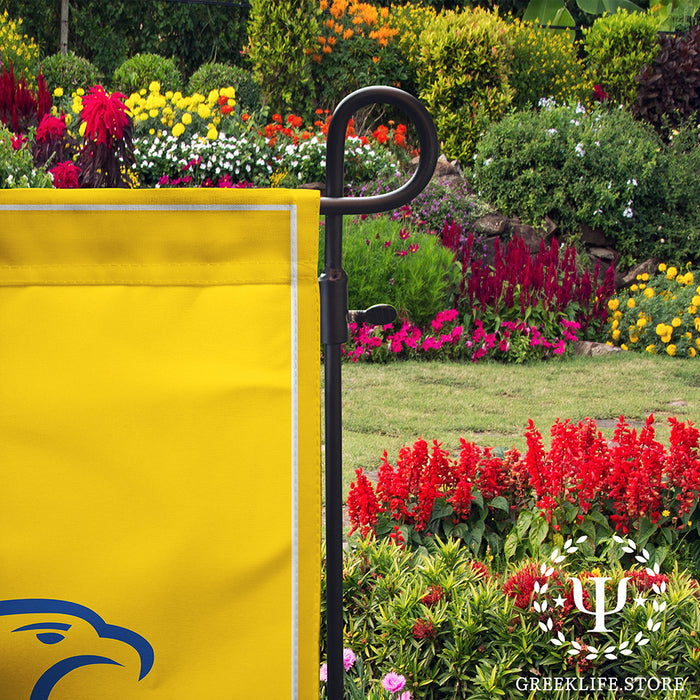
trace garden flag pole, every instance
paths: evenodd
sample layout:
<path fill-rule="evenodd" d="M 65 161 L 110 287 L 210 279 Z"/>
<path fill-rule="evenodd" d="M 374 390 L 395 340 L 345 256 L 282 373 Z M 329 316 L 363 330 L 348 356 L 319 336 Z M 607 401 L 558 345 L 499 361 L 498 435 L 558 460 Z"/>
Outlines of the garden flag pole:
<path fill-rule="evenodd" d="M 321 213 L 326 215 L 324 270 L 319 280 L 321 307 L 321 340 L 324 345 L 325 385 L 326 515 L 326 524 L 327 680 L 327 695 L 330 700 L 343 700 L 343 656 L 342 523 L 342 435 L 341 346 L 347 340 L 348 286 L 347 276 L 342 267 L 342 231 L 344 214 L 370 214 L 397 208 L 415 198 L 429 182 L 434 172 L 438 156 L 438 142 L 434 124 L 427 110 L 412 96 L 396 88 L 385 86 L 362 88 L 346 97 L 334 111 L 328 130 L 327 147 L 326 196 L 321 198 Z M 375 103 L 389 104 L 403 110 L 416 126 L 420 147 L 420 158 L 417 170 L 409 181 L 399 189 L 386 194 L 361 198 L 344 197 L 344 152 L 346 131 L 352 116 L 357 110 Z M 392 322 L 395 312 L 391 307 L 377 306 L 359 315 L 358 320 L 381 324 Z"/>

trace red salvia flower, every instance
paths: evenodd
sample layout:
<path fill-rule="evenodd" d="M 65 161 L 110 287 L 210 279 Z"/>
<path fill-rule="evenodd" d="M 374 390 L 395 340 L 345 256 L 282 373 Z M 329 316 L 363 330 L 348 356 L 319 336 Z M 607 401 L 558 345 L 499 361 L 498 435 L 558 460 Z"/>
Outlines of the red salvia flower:
<path fill-rule="evenodd" d="M 49 115 L 45 115 L 38 127 L 36 133 L 36 141 L 42 143 L 63 139 L 62 138 L 66 132 L 66 127 L 65 116 L 60 117 L 56 117 Z"/>

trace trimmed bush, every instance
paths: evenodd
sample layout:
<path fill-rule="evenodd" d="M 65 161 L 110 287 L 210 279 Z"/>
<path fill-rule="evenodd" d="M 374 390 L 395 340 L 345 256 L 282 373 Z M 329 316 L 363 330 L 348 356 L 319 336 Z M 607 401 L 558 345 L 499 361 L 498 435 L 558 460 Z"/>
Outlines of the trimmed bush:
<path fill-rule="evenodd" d="M 115 70 L 112 81 L 112 87 L 114 91 L 118 91 L 128 95 L 148 88 L 151 82 L 159 81 L 162 93 L 171 90 L 176 91 L 182 88 L 182 77 L 173 59 L 167 58 L 155 54 L 145 53 L 136 55 L 124 62 Z"/>
<path fill-rule="evenodd" d="M 222 63 L 205 63 L 190 78 L 187 85 L 187 94 L 199 93 L 206 96 L 213 90 L 218 90 L 223 87 L 233 86 L 236 94 L 235 99 L 241 112 L 254 112 L 260 109 L 261 103 L 260 87 L 250 72 L 240 67 Z"/>
<path fill-rule="evenodd" d="M 590 76 L 616 101 L 628 105 L 634 102 L 637 92 L 635 78 L 646 64 L 652 63 L 659 50 L 657 38 L 658 21 L 652 14 L 639 12 L 629 13 L 625 10 L 619 10 L 615 15 L 605 15 L 597 19 L 591 28 L 584 30 L 584 44 Z"/>
<path fill-rule="evenodd" d="M 279 113 L 293 111 L 297 113 L 311 111 L 313 95 L 313 86 L 311 76 L 311 56 L 319 31 L 317 17 L 318 11 L 317 0 L 279 0 L 275 3 L 268 0 L 252 0 L 248 29 L 249 41 L 247 50 L 256 78 L 261 86 L 264 103 Z"/>
<path fill-rule="evenodd" d="M 585 65 L 578 57 L 578 43 L 574 41 L 573 32 L 536 27 L 532 23 L 515 20 L 510 29 L 513 40 L 513 52 L 512 71 L 509 80 L 514 91 L 513 104 L 518 110 L 536 106 L 541 98 L 553 97 L 556 101 L 585 102 L 592 92 L 593 84 L 587 74 Z"/>
<path fill-rule="evenodd" d="M 700 25 L 696 25 L 687 34 L 662 36 L 659 41 L 659 51 L 653 62 L 646 64 L 637 77 L 638 87 L 636 100 L 632 107 L 634 114 L 660 130 L 676 126 L 686 119 L 695 116 L 700 108 Z"/>
<path fill-rule="evenodd" d="M 512 56 L 512 41 L 507 25 L 497 14 L 477 8 L 457 13 L 450 11 L 436 17 L 421 34 L 421 53 L 419 67 L 419 78 L 423 87 L 419 95 L 433 116 L 444 151 L 450 159 L 457 158 L 464 164 L 471 162 L 484 123 L 500 118 L 509 106 L 513 93 L 508 81 L 508 69 Z"/>
<path fill-rule="evenodd" d="M 480 195 L 505 214 L 518 216 L 530 225 L 541 226 L 547 216 L 558 224 L 563 234 L 577 236 L 583 225 L 601 231 L 625 257 L 624 262 L 650 256 L 656 243 L 647 236 L 649 228 L 660 225 L 662 211 L 659 205 L 659 188 L 667 185 L 658 182 L 658 162 L 662 144 L 652 129 L 637 121 L 625 110 L 609 111 L 600 105 L 588 114 L 583 108 L 549 105 L 536 112 L 520 112 L 490 125 L 479 144 L 473 170 L 473 181 Z"/>
<path fill-rule="evenodd" d="M 41 63 L 41 69 L 47 84 L 48 89 L 52 92 L 57 88 L 62 88 L 66 94 L 70 94 L 80 88 L 87 89 L 93 85 L 99 83 L 102 76 L 97 67 L 85 58 L 78 56 L 74 52 L 69 52 L 65 55 L 58 53 L 43 59 Z"/>

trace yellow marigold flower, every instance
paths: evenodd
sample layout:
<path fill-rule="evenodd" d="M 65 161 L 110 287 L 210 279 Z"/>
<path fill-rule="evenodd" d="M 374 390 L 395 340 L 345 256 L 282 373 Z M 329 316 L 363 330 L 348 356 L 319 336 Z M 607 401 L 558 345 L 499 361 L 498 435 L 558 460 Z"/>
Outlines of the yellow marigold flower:
<path fill-rule="evenodd" d="M 689 312 L 692 316 L 693 315 L 696 313 L 697 313 L 698 307 L 694 305 L 691 304 L 688 308 L 688 314 Z"/>
<path fill-rule="evenodd" d="M 619 340 L 621 335 L 621 331 L 618 329 L 617 329 L 612 332 L 612 337 L 614 341 L 618 341 Z"/>
<path fill-rule="evenodd" d="M 179 122 L 173 126 L 172 131 L 173 136 L 178 137 L 184 133 L 185 131 L 185 125 L 181 122 Z"/>
<path fill-rule="evenodd" d="M 62 97 L 64 93 L 63 88 L 61 87 L 57 87 L 53 92 L 53 96 L 58 97 Z"/>
<path fill-rule="evenodd" d="M 661 262 L 658 266 L 658 268 L 659 272 L 663 272 L 666 271 L 667 267 L 666 264 L 662 263 Z"/>
<path fill-rule="evenodd" d="M 687 355 L 692 358 L 696 357 L 697 354 L 695 348 L 691 347 L 689 347 L 687 351 Z"/>
<path fill-rule="evenodd" d="M 643 273 L 641 276 L 643 281 L 648 281 L 650 277 L 649 274 L 650 273 Z"/>
<path fill-rule="evenodd" d="M 655 330 L 656 334 L 660 336 L 664 335 L 666 332 L 666 324 L 662 323 L 660 323 L 656 326 Z"/>
<path fill-rule="evenodd" d="M 206 119 L 210 116 L 211 112 L 210 108 L 206 104 L 200 103 L 197 108 L 197 113 L 202 119 Z"/>
<path fill-rule="evenodd" d="M 610 299 L 608 303 L 608 308 L 612 311 L 614 311 L 618 309 L 619 305 L 619 300 L 617 299 Z"/>
<path fill-rule="evenodd" d="M 650 344 L 645 348 L 646 352 L 647 352 L 651 354 L 657 354 L 656 346 L 654 344 Z"/>
<path fill-rule="evenodd" d="M 644 290 L 646 288 L 646 284 L 644 283 L 640 283 L 639 288 L 640 290 Z"/>
<path fill-rule="evenodd" d="M 612 330 L 614 330 L 618 329 L 619 325 L 619 320 L 616 318 L 615 318 L 612 323 Z"/>
<path fill-rule="evenodd" d="M 628 346 L 624 343 L 620 345 L 621 349 L 625 351 L 629 350 Z"/>
<path fill-rule="evenodd" d="M 675 278 L 677 274 L 677 268 L 672 266 L 667 269 L 666 273 L 666 277 L 669 281 Z"/>
<path fill-rule="evenodd" d="M 667 354 L 670 356 L 675 356 L 676 352 L 676 346 L 672 344 L 669 344 L 666 349 Z"/>
<path fill-rule="evenodd" d="M 218 132 L 214 124 L 210 124 L 208 128 L 208 131 L 206 136 L 207 140 L 211 141 L 216 140 L 218 136 Z"/>
<path fill-rule="evenodd" d="M 680 318 L 676 317 L 674 317 L 671 323 L 672 327 L 677 328 L 681 326 L 682 322 Z"/>
<path fill-rule="evenodd" d="M 700 306 L 700 294 L 697 294 L 692 297 L 691 303 L 695 306 Z"/>
<path fill-rule="evenodd" d="M 654 295 L 654 289 L 651 287 L 647 287 L 644 291 L 644 295 L 646 298 L 651 299 Z"/>
<path fill-rule="evenodd" d="M 212 89 L 209 93 L 207 99 L 208 104 L 213 104 L 217 102 L 219 98 L 219 91 L 216 89 Z"/>
<path fill-rule="evenodd" d="M 78 88 L 75 93 L 77 95 L 82 97 L 85 93 L 85 92 L 83 88 Z"/>
<path fill-rule="evenodd" d="M 86 122 L 82 122 L 80 125 L 79 129 L 79 133 L 81 137 L 84 137 L 86 132 L 87 124 Z"/>
<path fill-rule="evenodd" d="M 640 329 L 644 327 L 647 323 L 647 319 L 644 317 L 642 317 L 637 320 L 636 325 Z"/>
<path fill-rule="evenodd" d="M 621 311 L 617 310 L 613 315 L 613 318 L 617 320 L 621 319 L 623 315 Z"/>
<path fill-rule="evenodd" d="M 639 288 L 637 284 L 633 284 L 630 288 L 631 291 L 638 291 Z"/>
<path fill-rule="evenodd" d="M 668 517 L 670 515 L 670 511 L 668 509 L 664 509 L 662 512 L 662 516 L 664 517 Z"/>
<path fill-rule="evenodd" d="M 154 93 L 159 93 L 161 87 L 159 82 L 155 80 L 149 83 L 149 92 Z"/>
<path fill-rule="evenodd" d="M 181 120 L 183 124 L 187 125 L 191 124 L 192 120 L 192 115 L 188 112 L 186 112 L 182 114 Z"/>
<path fill-rule="evenodd" d="M 630 334 L 630 335 L 629 339 L 632 344 L 636 344 L 639 340 L 639 336 L 638 336 L 635 334 Z"/>
<path fill-rule="evenodd" d="M 693 283 L 694 281 L 694 276 L 692 271 L 688 271 L 685 275 L 686 284 L 689 285 Z"/>
<path fill-rule="evenodd" d="M 154 108 L 154 109 L 149 110 L 148 114 L 149 114 L 150 117 L 153 118 L 157 117 L 159 113 L 159 110 Z"/>
<path fill-rule="evenodd" d="M 630 308 L 634 308 L 636 303 L 634 299 L 635 298 L 630 298 L 627 302 L 627 307 Z"/>

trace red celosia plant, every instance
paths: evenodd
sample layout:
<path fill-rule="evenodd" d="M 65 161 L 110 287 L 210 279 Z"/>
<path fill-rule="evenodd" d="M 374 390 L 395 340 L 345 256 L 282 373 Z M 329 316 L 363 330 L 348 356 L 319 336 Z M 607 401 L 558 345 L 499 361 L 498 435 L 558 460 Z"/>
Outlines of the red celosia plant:
<path fill-rule="evenodd" d="M 16 133 L 25 133 L 32 127 L 36 127 L 50 110 L 52 99 L 42 73 L 39 73 L 36 93 L 27 87 L 24 75 L 16 81 L 13 68 L 11 64 L 8 70 L 4 65 L 0 77 L 0 120 Z"/>
<path fill-rule="evenodd" d="M 65 114 L 58 117 L 47 114 L 42 119 L 37 129 L 32 151 L 34 161 L 37 166 L 43 166 L 49 164 L 56 164 L 70 160 L 78 153 L 78 141 L 72 137 L 67 128 Z"/>
<path fill-rule="evenodd" d="M 551 429 L 551 447 L 546 451 L 542 436 L 531 421 L 526 433 L 527 451 L 523 456 L 515 449 L 500 455 L 462 439 L 458 459 L 454 459 L 436 440 L 430 449 L 426 440 L 419 440 L 412 447 L 403 446 L 393 466 L 384 452 L 375 489 L 360 469 L 350 491 L 349 501 L 352 529 L 385 537 L 399 527 L 405 542 L 421 543 L 424 536 L 458 536 L 476 550 L 488 543 L 492 552 L 512 550 L 529 537 L 530 546 L 539 546 L 550 532 L 579 536 L 608 522 L 608 532 L 635 533 L 644 538 L 640 547 L 659 536 L 659 544 L 668 544 L 687 534 L 697 540 L 697 525 L 691 531 L 692 519 L 700 494 L 700 461 L 699 434 L 693 423 L 670 418 L 671 432 L 669 449 L 655 439 L 653 414 L 639 433 L 620 418 L 612 441 L 605 440 L 591 418 L 577 423 L 557 421 Z"/>
<path fill-rule="evenodd" d="M 62 161 L 48 171 L 53 176 L 53 183 L 55 188 L 66 189 L 75 189 L 80 187 L 79 183 L 80 169 L 71 161 Z"/>
<path fill-rule="evenodd" d="M 511 321 L 535 323 L 545 328 L 563 317 L 580 324 L 582 333 L 599 331 L 607 316 L 607 301 L 614 292 L 614 268 L 610 266 L 602 280 L 599 263 L 592 274 L 589 269 L 579 271 L 575 246 L 568 245 L 562 250 L 554 237 L 548 247 L 542 239 L 537 255 L 532 255 L 530 248 L 520 236 L 514 235 L 503 249 L 497 239 L 495 244 L 493 265 L 489 264 L 485 257 L 476 253 L 473 231 L 463 237 L 460 225 L 445 223 L 442 235 L 443 244 L 454 250 L 462 266 L 463 274 L 460 293 L 460 308 L 484 322 L 495 317 Z"/>
<path fill-rule="evenodd" d="M 85 126 L 84 144 L 77 162 L 81 170 L 81 187 L 129 187 L 129 182 L 127 173 L 133 162 L 132 145 L 132 123 L 124 103 L 125 96 L 120 93 L 107 93 L 101 85 L 94 85 L 84 97 L 81 118 Z"/>

